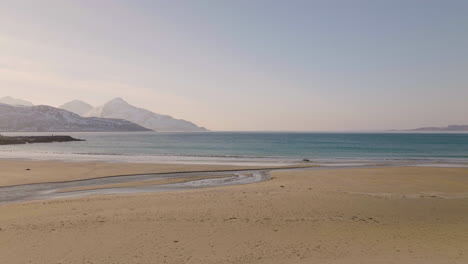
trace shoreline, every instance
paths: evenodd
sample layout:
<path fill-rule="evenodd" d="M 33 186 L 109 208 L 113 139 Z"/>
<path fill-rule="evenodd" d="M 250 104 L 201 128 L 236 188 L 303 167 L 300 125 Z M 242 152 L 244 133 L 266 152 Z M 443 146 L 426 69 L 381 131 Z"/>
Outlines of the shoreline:
<path fill-rule="evenodd" d="M 226 166 L 300 166 L 305 165 L 328 166 L 344 166 L 342 167 L 374 165 L 377 164 L 399 166 L 418 166 L 441 167 L 468 167 L 468 158 L 439 158 L 435 157 L 415 158 L 396 158 L 392 157 L 388 158 L 330 158 L 284 157 L 224 156 L 194 156 L 154 155 L 94 154 L 56 153 L 52 152 L 38 153 L 27 151 L 16 151 L 0 150 L 0 160 L 25 161 L 41 161 L 72 162 L 97 162 L 123 164 L 130 164 L 134 163 L 145 164 L 162 164 L 185 165 L 203 165 Z"/>
<path fill-rule="evenodd" d="M 244 168 L 257 168 L 253 166 L 213 165 L 168 164 L 132 163 L 89 162 L 70 162 L 51 160 L 39 161 L 0 159 L 0 168 L 2 172 L 2 177 L 0 177 L 0 186 L 7 186 L 27 184 L 81 180 L 104 177 L 115 175 L 138 175 L 158 173 L 186 172 L 216 170 L 236 170 Z"/>
<path fill-rule="evenodd" d="M 140 174 L 118 175 L 66 181 L 33 183 L 16 185 L 0 186 L 0 204 L 21 202 L 28 201 L 43 201 L 47 200 L 102 195 L 113 195 L 147 193 L 156 193 L 200 189 L 227 186 L 258 183 L 264 181 L 271 180 L 271 173 L 284 172 L 293 172 L 327 170 L 348 169 L 385 168 L 390 168 L 387 166 L 365 166 L 341 168 L 342 167 L 325 167 L 312 166 L 308 167 L 287 167 L 265 168 L 251 168 L 203 171 L 192 170 L 194 171 L 156 173 Z"/>

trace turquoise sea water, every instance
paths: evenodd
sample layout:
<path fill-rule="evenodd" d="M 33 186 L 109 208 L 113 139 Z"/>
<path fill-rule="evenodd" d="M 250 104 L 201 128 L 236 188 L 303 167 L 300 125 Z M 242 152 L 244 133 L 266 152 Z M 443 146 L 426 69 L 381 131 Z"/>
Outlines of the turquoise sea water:
<path fill-rule="evenodd" d="M 456 162 L 468 162 L 468 134 L 438 133 L 288 133 L 234 132 L 186 133 L 166 133 L 145 132 L 141 133 L 61 133 L 87 140 L 82 142 L 19 145 L 15 146 L 0 146 L 0 158 L 62 159 L 128 161 L 141 161 L 145 162 L 153 160 L 172 161 L 185 160 L 200 161 L 207 160 L 212 161 L 235 160 L 267 160 L 271 162 L 285 162 L 300 161 L 305 158 L 314 161 L 328 162 L 349 161 L 404 160 L 418 160 Z M 18 135 L 21 133 L 10 133 L 7 135 Z"/>

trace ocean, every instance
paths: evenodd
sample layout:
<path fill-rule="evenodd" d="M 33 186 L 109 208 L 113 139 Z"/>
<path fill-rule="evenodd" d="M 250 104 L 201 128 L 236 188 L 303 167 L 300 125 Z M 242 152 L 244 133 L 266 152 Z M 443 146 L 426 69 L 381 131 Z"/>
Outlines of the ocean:
<path fill-rule="evenodd" d="M 311 162 L 324 165 L 389 163 L 450 166 L 468 166 L 468 134 L 458 133 L 335 133 L 245 132 L 176 133 L 139 132 L 117 133 L 92 133 L 79 132 L 75 133 L 55 133 L 54 134 L 67 135 L 86 140 L 82 142 L 52 143 L 0 146 L 0 158 L 43 160 L 133 162 L 184 163 L 225 164 L 280 165 L 303 163 L 305 158 Z M 49 135 L 53 133 L 3 133 L 7 135 Z"/>

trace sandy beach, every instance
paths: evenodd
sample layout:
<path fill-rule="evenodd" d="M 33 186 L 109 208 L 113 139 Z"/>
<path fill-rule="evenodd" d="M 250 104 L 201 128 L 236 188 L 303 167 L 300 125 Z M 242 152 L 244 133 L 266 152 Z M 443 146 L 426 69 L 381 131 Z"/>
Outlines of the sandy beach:
<path fill-rule="evenodd" d="M 79 198 L 24 202 L 0 205 L 0 263 L 289 263 L 468 263 L 468 168 L 444 168 L 392 167 L 388 168 L 342 169 L 319 171 L 273 172 L 271 180 L 252 184 L 163 193 L 96 196 Z M 216 169 L 212 166 L 90 163 L 2 161 L 0 182 L 3 186 L 44 181 L 58 181 L 123 174 L 189 170 Z"/>

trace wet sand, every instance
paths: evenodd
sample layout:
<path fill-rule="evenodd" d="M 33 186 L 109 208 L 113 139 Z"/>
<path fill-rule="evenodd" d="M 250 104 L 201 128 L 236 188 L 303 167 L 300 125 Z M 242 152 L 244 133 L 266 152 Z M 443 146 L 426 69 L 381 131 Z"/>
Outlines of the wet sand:
<path fill-rule="evenodd" d="M 330 170 L 273 172 L 271 180 L 252 184 L 147 194 L 112 195 L 28 202 L 0 205 L 0 263 L 289 263 L 468 263 L 468 168 L 425 168 L 403 167 L 394 168 L 340 169 Z"/>
<path fill-rule="evenodd" d="M 0 186 L 6 186 L 46 182 L 53 182 L 79 180 L 116 175 L 179 172 L 196 171 L 240 169 L 245 168 L 257 168 L 255 167 L 248 167 L 221 165 L 205 165 L 163 164 L 133 163 L 116 163 L 94 162 L 72 162 L 50 161 L 28 161 L 6 160 L 0 160 Z"/>
<path fill-rule="evenodd" d="M 27 184 L 0 187 L 0 204 L 19 202 L 24 201 L 57 199 L 66 198 L 105 195 L 148 193 L 189 190 L 203 188 L 254 183 L 270 179 L 270 171 L 260 169 L 254 170 L 251 169 L 247 170 L 230 170 L 222 171 L 218 170 L 199 172 L 182 172 L 130 175 L 101 177 L 96 178 L 58 182 Z"/>

